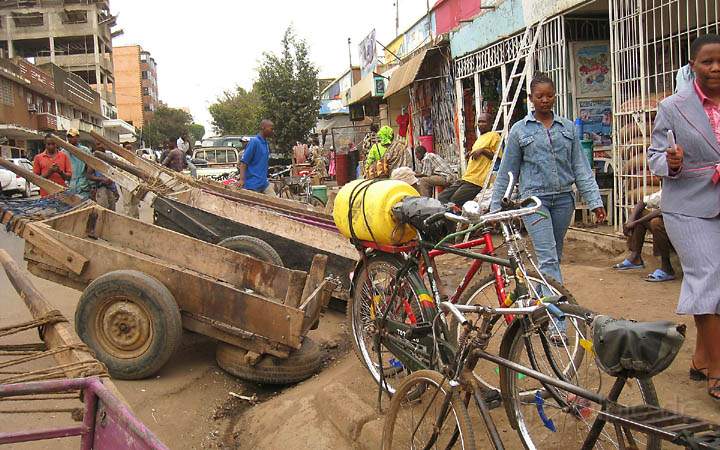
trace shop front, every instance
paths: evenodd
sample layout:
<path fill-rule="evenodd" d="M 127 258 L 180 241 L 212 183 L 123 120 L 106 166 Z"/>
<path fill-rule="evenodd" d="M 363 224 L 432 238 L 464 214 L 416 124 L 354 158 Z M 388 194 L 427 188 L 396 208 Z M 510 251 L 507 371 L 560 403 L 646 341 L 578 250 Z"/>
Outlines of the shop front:
<path fill-rule="evenodd" d="M 390 78 L 385 96 L 390 123 L 399 134 L 407 138 L 410 145 L 422 145 L 430 151 L 435 152 L 454 165 L 458 162 L 457 139 L 455 131 L 455 114 L 454 107 L 455 101 L 454 82 L 452 74 L 452 61 L 447 45 L 436 45 L 421 49 L 399 66 Z"/>

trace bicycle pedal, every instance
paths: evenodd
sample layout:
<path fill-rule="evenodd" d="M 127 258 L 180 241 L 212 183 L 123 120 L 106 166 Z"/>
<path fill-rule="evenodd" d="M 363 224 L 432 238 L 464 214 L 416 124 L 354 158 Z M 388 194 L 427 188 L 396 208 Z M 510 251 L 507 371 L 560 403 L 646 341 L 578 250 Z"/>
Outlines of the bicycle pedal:
<path fill-rule="evenodd" d="M 501 406 L 502 404 L 502 398 L 500 392 L 494 389 L 483 389 L 482 393 L 481 395 L 489 410 L 492 410 Z"/>

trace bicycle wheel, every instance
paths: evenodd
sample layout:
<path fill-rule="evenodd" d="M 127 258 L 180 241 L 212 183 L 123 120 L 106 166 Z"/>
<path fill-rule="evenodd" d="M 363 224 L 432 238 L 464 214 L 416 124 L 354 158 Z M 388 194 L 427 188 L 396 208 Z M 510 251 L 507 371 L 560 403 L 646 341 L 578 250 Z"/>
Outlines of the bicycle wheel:
<path fill-rule="evenodd" d="M 385 347 L 381 345 L 379 358 L 374 342 L 376 333 L 375 318 L 383 314 L 394 289 L 397 272 L 401 269 L 404 263 L 400 258 L 384 254 L 370 256 L 356 276 L 350 303 L 347 307 L 347 323 L 353 337 L 353 346 L 356 354 L 378 384 L 381 380 L 381 370 L 389 393 L 394 393 L 397 385 L 409 372 L 397 358 Z M 393 310 L 388 312 L 388 319 L 409 324 L 423 322 L 422 311 L 420 305 L 420 286 L 416 276 L 407 276 L 399 280 L 398 293 Z"/>
<path fill-rule="evenodd" d="M 310 202 L 311 206 L 318 208 L 323 208 L 325 207 L 325 203 L 323 200 L 316 196 L 312 195 L 310 198 Z"/>
<path fill-rule="evenodd" d="M 498 306 L 498 294 L 496 290 L 495 275 L 491 274 L 486 277 L 476 281 L 467 288 L 458 300 L 458 304 L 471 305 Z M 499 369 L 497 365 L 481 360 L 475 368 L 473 374 L 478 382 L 486 388 L 500 390 Z M 536 286 L 543 284 L 555 295 L 564 296 L 569 304 L 577 305 L 577 300 L 562 284 L 549 277 L 545 277 L 547 284 L 543 283 L 542 279 L 535 273 L 530 273 L 527 278 Z M 497 335 L 503 337 L 508 325 L 504 318 L 497 318 L 492 324 L 489 331 L 493 337 Z M 582 358 L 582 352 L 577 351 L 581 349 L 578 334 L 571 331 L 568 337 L 568 341 L 572 354 Z M 491 339 L 487 351 L 493 354 L 498 354 L 501 339 Z M 509 293 L 514 291 L 517 280 L 514 276 L 508 278 L 508 282 L 505 287 L 505 292 Z M 451 316 L 449 328 L 451 336 L 455 335 L 459 336 L 457 321 Z"/>
<path fill-rule="evenodd" d="M 501 390 L 508 419 L 527 449 L 543 448 L 576 449 L 581 447 L 600 409 L 600 405 L 561 389 L 554 389 L 557 398 L 538 381 L 502 366 L 500 373 Z M 500 356 L 527 367 L 532 367 L 531 359 L 535 361 L 535 370 L 557 379 L 561 378 L 574 385 L 606 397 L 616 378 L 606 375 L 596 364 L 595 359 L 590 356 L 572 361 L 567 346 L 555 344 L 548 341 L 544 334 L 554 323 L 546 312 L 533 318 L 533 325 L 528 332 L 520 321 L 511 326 L 503 339 Z M 657 437 L 623 429 L 619 437 L 613 424 L 606 424 L 593 448 L 607 449 L 620 448 L 638 448 L 657 449 L 661 447 Z M 644 404 L 658 406 L 657 396 L 651 380 L 636 379 L 626 383 L 617 402 L 624 405 L 637 405 Z M 576 326 L 580 323 L 584 323 L 591 313 L 582 307 L 567 304 L 558 306 L 565 314 L 569 333 L 572 327 L 583 341 L 579 353 L 585 353 L 585 348 L 590 348 L 591 336 Z M 557 368 L 565 368 L 559 378 Z"/>
<path fill-rule="evenodd" d="M 470 450 L 476 448 L 475 439 L 467 409 L 457 393 L 450 390 L 449 384 L 440 373 L 429 370 L 420 370 L 408 376 L 398 388 L 386 415 L 383 432 L 383 449 L 457 449 Z"/>

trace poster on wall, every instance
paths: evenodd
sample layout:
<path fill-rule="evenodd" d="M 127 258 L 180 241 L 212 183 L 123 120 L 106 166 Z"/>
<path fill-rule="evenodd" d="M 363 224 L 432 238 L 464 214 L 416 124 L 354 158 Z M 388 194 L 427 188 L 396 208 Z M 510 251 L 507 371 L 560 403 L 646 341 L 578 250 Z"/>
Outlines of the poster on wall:
<path fill-rule="evenodd" d="M 611 95 L 611 88 L 612 82 L 610 74 L 610 51 L 608 42 L 583 42 L 579 43 L 573 43 L 573 62 L 574 70 L 573 77 L 575 81 L 575 94 L 577 98 L 586 97 L 605 97 Z"/>
<path fill-rule="evenodd" d="M 361 74 L 363 77 L 371 72 L 375 69 L 377 63 L 376 40 L 376 32 L 374 28 L 367 37 L 362 40 L 359 46 L 359 50 L 361 70 Z"/>
<path fill-rule="evenodd" d="M 583 122 L 583 134 L 588 135 L 594 141 L 596 146 L 604 146 L 611 145 L 612 127 L 612 107 L 611 98 L 602 98 L 582 99 L 578 100 L 579 116 Z"/>

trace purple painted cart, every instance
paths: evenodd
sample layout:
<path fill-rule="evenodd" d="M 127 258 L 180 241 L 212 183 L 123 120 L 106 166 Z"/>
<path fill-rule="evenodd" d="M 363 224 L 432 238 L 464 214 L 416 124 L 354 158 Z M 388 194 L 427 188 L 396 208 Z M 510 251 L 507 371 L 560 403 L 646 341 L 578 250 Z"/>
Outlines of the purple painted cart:
<path fill-rule="evenodd" d="M 84 404 L 83 419 L 80 425 L 32 431 L 6 432 L 0 433 L 0 445 L 6 444 L 77 436 L 81 436 L 81 450 L 102 449 L 124 449 L 131 450 L 168 449 L 144 424 L 134 417 L 127 407 L 110 392 L 97 377 L 80 378 L 21 383 L 0 385 L 0 398 L 63 392 L 71 390 L 81 390 Z"/>

